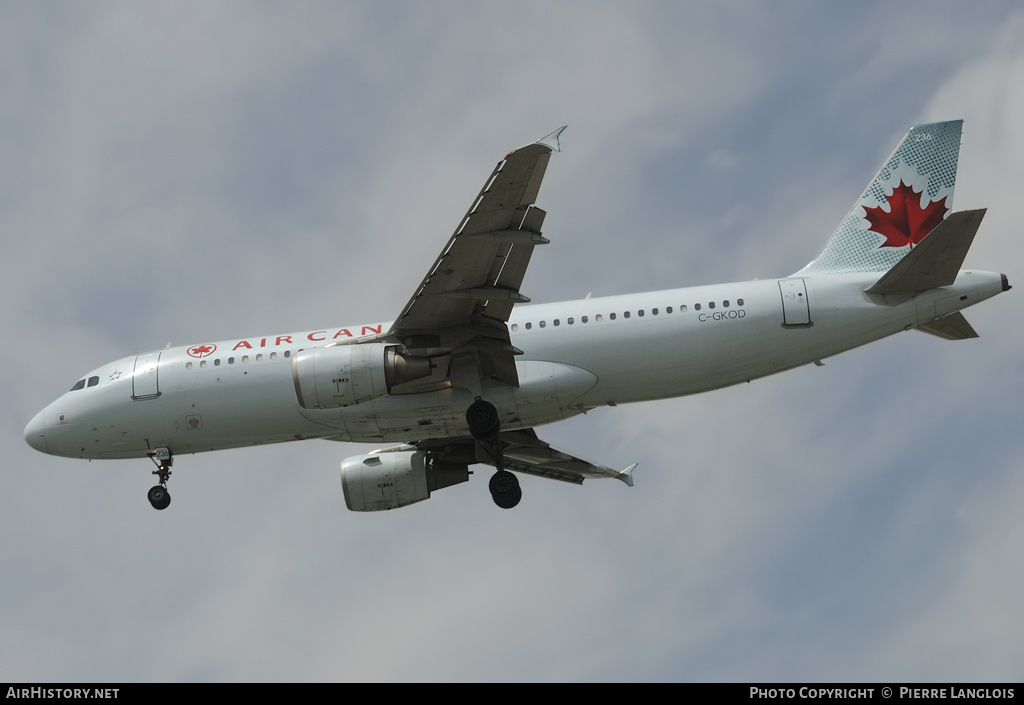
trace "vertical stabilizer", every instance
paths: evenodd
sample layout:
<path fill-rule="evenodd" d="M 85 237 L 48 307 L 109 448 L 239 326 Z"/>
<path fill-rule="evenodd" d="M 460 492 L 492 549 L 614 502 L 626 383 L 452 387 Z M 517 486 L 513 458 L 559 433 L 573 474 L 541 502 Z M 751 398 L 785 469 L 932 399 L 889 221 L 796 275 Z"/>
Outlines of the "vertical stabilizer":
<path fill-rule="evenodd" d="M 885 272 L 892 267 L 941 222 L 951 209 L 962 129 L 962 120 L 918 125 L 910 130 L 843 221 L 819 256 L 794 276 L 858 272 Z"/>

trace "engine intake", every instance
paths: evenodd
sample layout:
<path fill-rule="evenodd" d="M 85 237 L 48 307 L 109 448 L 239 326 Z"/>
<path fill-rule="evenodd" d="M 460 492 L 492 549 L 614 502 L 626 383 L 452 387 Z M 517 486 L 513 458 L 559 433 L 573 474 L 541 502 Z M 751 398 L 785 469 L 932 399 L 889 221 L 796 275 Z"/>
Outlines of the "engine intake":
<path fill-rule="evenodd" d="M 376 511 L 398 508 L 430 498 L 432 491 L 467 481 L 469 475 L 468 466 L 441 461 L 431 454 L 420 450 L 378 452 L 347 458 L 341 462 L 341 481 L 347 507 L 353 511 Z"/>

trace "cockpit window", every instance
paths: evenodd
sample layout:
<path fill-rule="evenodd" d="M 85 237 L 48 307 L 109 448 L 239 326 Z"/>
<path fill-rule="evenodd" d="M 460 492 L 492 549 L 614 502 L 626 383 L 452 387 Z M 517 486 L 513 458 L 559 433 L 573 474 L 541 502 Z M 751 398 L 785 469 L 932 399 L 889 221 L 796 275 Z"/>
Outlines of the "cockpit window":
<path fill-rule="evenodd" d="M 87 379 L 81 379 L 72 387 L 70 391 L 75 391 L 80 390 L 86 387 L 93 387 L 98 385 L 100 380 L 99 376 L 92 376 Z"/>

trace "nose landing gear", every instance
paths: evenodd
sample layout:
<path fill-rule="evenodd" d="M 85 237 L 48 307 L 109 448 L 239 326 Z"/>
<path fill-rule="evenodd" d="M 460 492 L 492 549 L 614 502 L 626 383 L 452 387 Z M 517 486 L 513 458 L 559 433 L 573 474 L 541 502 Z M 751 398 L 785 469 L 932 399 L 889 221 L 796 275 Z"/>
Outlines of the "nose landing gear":
<path fill-rule="evenodd" d="M 517 477 L 513 473 L 506 470 L 499 433 L 500 429 L 500 418 L 493 404 L 478 398 L 470 406 L 466 413 L 466 418 L 471 434 L 485 454 L 490 457 L 497 470 L 489 482 L 489 490 L 496 505 L 504 509 L 510 509 L 516 506 L 522 498 L 522 494 Z"/>
<path fill-rule="evenodd" d="M 152 506 L 158 510 L 162 510 L 169 506 L 171 499 L 166 487 L 168 479 L 171 474 L 170 468 L 174 462 L 171 453 L 168 448 L 159 448 L 147 455 L 158 468 L 151 473 L 158 475 L 159 484 L 151 488 L 148 493 L 148 498 Z"/>

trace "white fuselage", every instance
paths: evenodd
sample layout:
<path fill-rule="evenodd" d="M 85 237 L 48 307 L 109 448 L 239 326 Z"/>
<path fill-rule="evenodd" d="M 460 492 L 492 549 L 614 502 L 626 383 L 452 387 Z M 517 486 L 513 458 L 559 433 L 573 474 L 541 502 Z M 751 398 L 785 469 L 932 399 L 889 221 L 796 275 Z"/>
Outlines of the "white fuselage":
<path fill-rule="evenodd" d="M 963 270 L 953 285 L 887 300 L 862 291 L 879 277 L 877 273 L 763 280 L 517 307 L 509 321 L 512 344 L 525 353 L 516 360 L 520 386 L 483 382 L 482 394 L 500 410 L 502 429 L 527 428 L 559 420 L 595 407 L 693 394 L 747 381 L 812 362 L 936 319 L 1003 291 L 999 274 Z M 66 393 L 39 413 L 26 428 L 27 442 L 46 453 L 81 458 L 130 458 L 164 447 L 178 454 L 318 437 L 363 442 L 401 442 L 428 438 L 468 436 L 465 413 L 474 396 L 469 390 L 442 384 L 430 391 L 384 395 L 343 408 L 305 409 L 298 402 L 293 365 L 295 352 L 387 331 L 389 323 L 224 341 L 201 346 L 181 347 L 120 359 L 88 374 L 83 387 Z"/>

